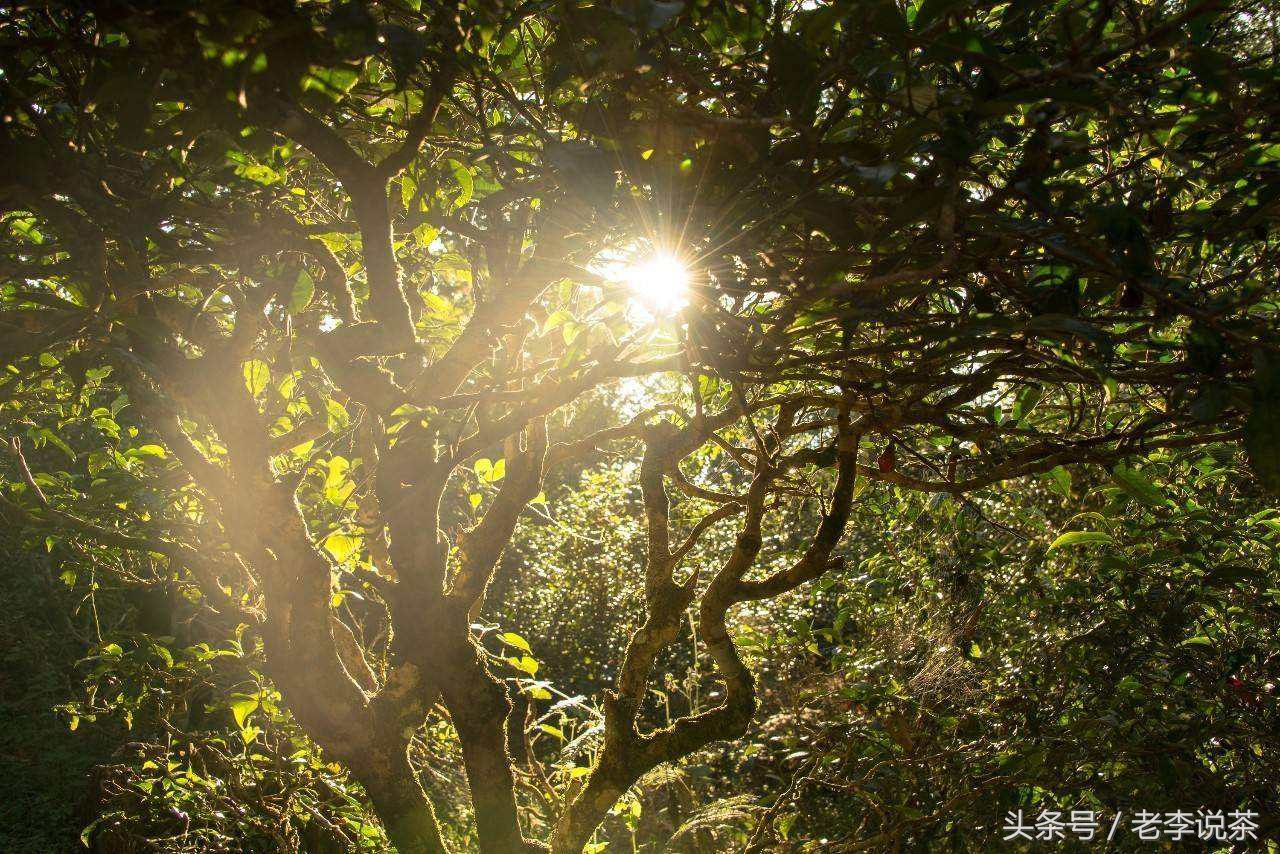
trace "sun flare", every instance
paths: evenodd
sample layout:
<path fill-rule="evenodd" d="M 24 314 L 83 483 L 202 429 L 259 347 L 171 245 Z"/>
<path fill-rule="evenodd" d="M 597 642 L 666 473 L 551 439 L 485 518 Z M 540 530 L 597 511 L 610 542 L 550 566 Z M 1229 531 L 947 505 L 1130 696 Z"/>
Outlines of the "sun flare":
<path fill-rule="evenodd" d="M 656 253 L 639 260 L 625 269 L 625 281 L 636 299 L 644 308 L 656 316 L 671 315 L 688 303 L 690 273 L 686 265 L 675 256 L 668 253 Z"/>

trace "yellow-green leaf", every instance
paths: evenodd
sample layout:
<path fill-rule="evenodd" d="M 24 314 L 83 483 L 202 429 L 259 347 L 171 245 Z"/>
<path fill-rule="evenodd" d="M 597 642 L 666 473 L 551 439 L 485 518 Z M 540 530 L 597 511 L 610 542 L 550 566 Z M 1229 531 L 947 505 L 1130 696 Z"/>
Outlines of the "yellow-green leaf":
<path fill-rule="evenodd" d="M 268 366 L 262 361 L 254 359 L 245 362 L 243 369 L 246 387 L 255 398 L 265 390 L 270 381 L 270 371 Z"/>
<path fill-rule="evenodd" d="M 231 711 L 238 727 L 244 729 L 247 716 L 258 708 L 259 702 L 257 697 L 238 699 L 230 704 Z"/>
<path fill-rule="evenodd" d="M 315 282 L 307 270 L 303 268 L 299 273 L 292 289 L 289 302 L 289 310 L 294 313 L 302 312 L 312 300 L 315 290 Z"/>
<path fill-rule="evenodd" d="M 516 648 L 526 653 L 531 653 L 531 648 L 528 642 L 524 638 L 517 634 L 512 632 L 505 632 L 498 635 L 499 639 L 504 643 L 508 645 Z"/>
<path fill-rule="evenodd" d="M 474 179 L 472 173 L 462 164 L 452 158 L 449 162 L 452 167 L 454 176 L 461 188 L 460 195 L 454 200 L 453 207 L 458 208 L 465 206 L 472 198 L 474 191 Z"/>
<path fill-rule="evenodd" d="M 323 546 L 337 562 L 342 562 L 348 559 L 360 546 L 360 540 L 347 534 L 336 532 L 329 535 L 324 541 Z"/>
<path fill-rule="evenodd" d="M 1087 531 L 1072 531 L 1063 534 L 1056 538 L 1047 551 L 1053 551 L 1063 547 L 1090 544 L 1109 544 L 1113 542 L 1112 536 L 1102 532 Z"/>

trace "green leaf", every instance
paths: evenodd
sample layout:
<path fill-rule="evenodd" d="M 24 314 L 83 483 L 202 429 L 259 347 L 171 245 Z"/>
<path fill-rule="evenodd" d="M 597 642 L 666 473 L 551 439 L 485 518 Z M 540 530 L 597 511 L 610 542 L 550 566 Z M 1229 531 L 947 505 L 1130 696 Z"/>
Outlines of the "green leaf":
<path fill-rule="evenodd" d="M 1168 503 L 1168 499 L 1158 487 L 1138 471 L 1118 464 L 1112 471 L 1112 479 L 1122 490 L 1136 499 L 1141 503 L 1148 506 L 1162 506 Z"/>
<path fill-rule="evenodd" d="M 119 811 L 113 811 L 101 814 L 83 829 L 80 835 L 80 841 L 85 848 L 92 848 L 92 841 L 93 833 L 102 822 L 112 818 L 117 818 L 124 814 Z"/>
<path fill-rule="evenodd" d="M 247 717 L 259 707 L 259 701 L 256 697 L 237 699 L 230 704 L 230 708 L 237 725 L 240 729 L 244 729 Z"/>
<path fill-rule="evenodd" d="M 1061 494 L 1064 498 L 1070 498 L 1072 479 L 1070 472 L 1064 466 L 1059 465 L 1050 470 L 1048 474 L 1055 490 Z"/>
<path fill-rule="evenodd" d="M 69 444 L 58 435 L 48 428 L 40 428 L 35 435 L 40 439 L 46 441 L 62 450 L 72 460 L 76 459 L 76 454 Z"/>
<path fill-rule="evenodd" d="M 439 230 L 427 223 L 423 223 L 414 228 L 412 233 L 416 242 L 421 248 L 425 249 L 429 248 L 439 235 Z"/>
<path fill-rule="evenodd" d="M 461 187 L 461 192 L 454 200 L 452 205 L 455 209 L 463 207 L 472 199 L 474 192 L 474 177 L 467 167 L 455 160 L 449 160 L 455 178 Z"/>
<path fill-rule="evenodd" d="M 1047 550 L 1051 552 L 1064 547 L 1091 544 L 1109 544 L 1113 542 L 1113 538 L 1107 533 L 1091 531 L 1072 531 L 1063 534 L 1056 538 Z"/>
<path fill-rule="evenodd" d="M 346 501 L 355 488 L 355 482 L 349 477 L 350 463 L 346 458 L 339 455 L 336 455 L 328 461 L 328 468 L 324 488 L 325 499 L 337 506 L 342 506 Z"/>
<path fill-rule="evenodd" d="M 315 282 L 307 270 L 303 268 L 299 272 L 292 289 L 288 308 L 291 313 L 300 313 L 309 305 L 314 295 L 315 289 Z"/>
<path fill-rule="evenodd" d="M 324 541 L 323 546 L 338 563 L 346 561 L 360 546 L 360 540 L 356 537 L 338 532 L 329 535 Z"/>
<path fill-rule="evenodd" d="M 322 91 L 330 97 L 336 100 L 353 88 L 358 80 L 359 76 L 357 72 L 349 68 L 339 67 L 328 68 L 316 66 L 312 66 L 310 74 L 303 80 L 303 87 L 304 91 L 315 89 Z"/>
<path fill-rule="evenodd" d="M 507 661 L 515 668 L 524 672 L 531 676 L 535 676 L 539 668 L 539 662 L 528 655 L 524 655 L 519 657 L 508 657 Z"/>
<path fill-rule="evenodd" d="M 1179 644 L 1181 647 L 1191 646 L 1212 647 L 1214 645 L 1212 640 L 1208 637 L 1203 635 L 1199 635 L 1187 639 Z"/>
<path fill-rule="evenodd" d="M 498 637 L 503 643 L 516 648 L 525 653 L 531 653 L 531 647 L 525 639 L 516 633 L 510 632 L 506 632 L 498 635 Z"/>
<path fill-rule="evenodd" d="M 19 218 L 11 221 L 11 225 L 16 232 L 23 236 L 31 242 L 37 244 L 41 244 L 45 241 L 43 235 L 35 225 L 35 218 Z"/>
<path fill-rule="evenodd" d="M 327 421 L 327 427 L 330 432 L 338 432 L 347 428 L 350 423 L 350 418 L 349 414 L 343 405 L 336 400 L 326 397 L 325 402 Z"/>
<path fill-rule="evenodd" d="M 283 177 L 279 172 L 266 165 L 254 163 L 237 166 L 235 170 L 236 174 L 251 181 L 267 186 L 281 181 Z"/>
<path fill-rule="evenodd" d="M 270 371 L 268 366 L 262 361 L 254 359 L 245 362 L 243 369 L 246 387 L 253 397 L 257 397 L 264 391 L 270 381 Z"/>
<path fill-rule="evenodd" d="M 401 203 L 405 209 L 409 209 L 417 192 L 417 184 L 413 177 L 407 173 L 403 173 L 399 178 Z"/>

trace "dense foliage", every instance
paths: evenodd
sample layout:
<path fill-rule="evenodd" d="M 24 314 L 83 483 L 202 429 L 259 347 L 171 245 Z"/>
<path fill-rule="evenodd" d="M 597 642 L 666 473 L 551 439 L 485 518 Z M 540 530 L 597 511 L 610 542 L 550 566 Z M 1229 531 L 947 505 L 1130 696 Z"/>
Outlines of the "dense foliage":
<path fill-rule="evenodd" d="M 6 449 L 0 513 L 58 565 L 61 584 L 96 608 L 100 593 L 141 589 L 161 598 L 96 622 L 79 695 L 61 708 L 72 728 L 106 715 L 144 732 L 103 782 L 89 839 L 145 837 L 171 849 L 584 851 L 614 846 L 760 849 L 837 841 L 848 849 L 988 848 L 1004 809 L 1276 809 L 1276 519 L 1266 497 L 1280 488 L 1280 338 L 1276 333 L 1275 223 L 1280 183 L 1275 13 L 1268 5 L 1215 2 L 515 2 L 13 4 L 1 12 L 0 346 L 8 365 L 0 390 Z"/>

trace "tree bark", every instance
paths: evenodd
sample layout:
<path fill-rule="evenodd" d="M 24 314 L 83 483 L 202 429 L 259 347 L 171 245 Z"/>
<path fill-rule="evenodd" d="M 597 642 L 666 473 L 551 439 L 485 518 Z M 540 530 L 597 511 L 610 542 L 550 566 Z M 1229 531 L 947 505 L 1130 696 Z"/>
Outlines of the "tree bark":
<path fill-rule="evenodd" d="M 507 749 L 507 722 L 512 706 L 503 683 L 490 673 L 482 658 L 482 652 L 468 639 L 465 643 L 466 650 L 457 650 L 453 671 L 441 685 L 442 697 L 459 737 L 475 818 L 480 850 L 486 854 L 545 851 L 545 847 L 523 838 L 519 826 L 513 771 L 513 761 Z"/>
<path fill-rule="evenodd" d="M 398 628 L 393 645 L 393 655 L 399 662 L 375 702 L 386 701 L 390 717 L 379 728 L 391 735 L 413 725 L 436 701 L 443 704 L 458 735 L 474 813 L 479 850 L 488 854 L 504 854 L 546 850 L 521 836 L 514 787 L 513 764 L 506 745 L 506 721 L 512 708 L 504 685 L 486 667 L 485 652 L 473 638 L 467 614 L 467 599 L 449 599 L 438 592 L 430 573 L 407 572 L 401 577 L 405 585 L 392 600 L 393 622 Z M 420 551 L 430 547 L 419 542 Z M 411 545 L 401 542 L 400 549 Z"/>
<path fill-rule="evenodd" d="M 433 806 L 420 785 L 408 760 L 406 748 L 386 753 L 378 767 L 368 769 L 360 776 L 376 812 L 382 821 L 388 837 L 400 854 L 445 854 L 447 850 L 440 833 L 439 824 Z"/>

